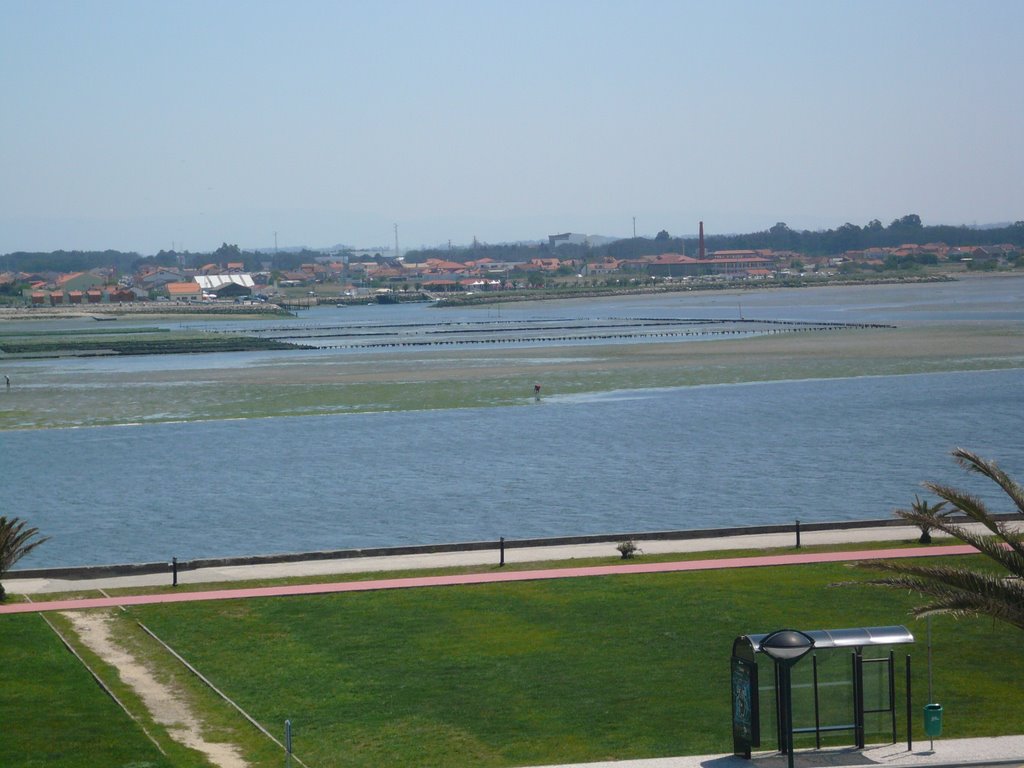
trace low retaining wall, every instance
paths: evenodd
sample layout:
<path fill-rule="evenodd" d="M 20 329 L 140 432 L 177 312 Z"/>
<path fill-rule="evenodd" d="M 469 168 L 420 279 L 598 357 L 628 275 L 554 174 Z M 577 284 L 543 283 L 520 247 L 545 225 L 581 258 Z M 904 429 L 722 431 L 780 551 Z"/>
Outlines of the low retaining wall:
<path fill-rule="evenodd" d="M 908 525 L 905 521 L 895 518 L 890 519 L 829 522 L 809 522 L 789 524 L 690 530 L 622 533 L 524 539 L 512 539 L 427 545 L 363 548 L 236 557 L 207 558 L 176 562 L 179 571 L 218 567 L 269 564 L 316 560 L 325 560 L 468 551 L 498 550 L 503 544 L 506 549 L 614 542 L 629 540 L 685 540 L 796 532 L 798 524 L 802 533 L 827 530 L 847 530 Z M 170 572 L 172 564 L 168 562 L 142 563 L 12 570 L 6 574 L 5 579 L 40 578 L 77 580 Z"/>

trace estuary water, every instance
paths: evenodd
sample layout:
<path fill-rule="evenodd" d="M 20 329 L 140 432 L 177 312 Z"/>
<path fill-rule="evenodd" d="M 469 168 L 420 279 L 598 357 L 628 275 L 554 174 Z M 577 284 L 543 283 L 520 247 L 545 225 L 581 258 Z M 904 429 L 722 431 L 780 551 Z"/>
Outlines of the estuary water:
<path fill-rule="evenodd" d="M 961 480 L 947 453 L 959 445 L 996 459 L 1009 470 L 1024 468 L 1022 429 L 1024 370 L 711 386 L 547 399 L 528 407 L 411 412 L 15 432 L 0 435 L 5 461 L 5 503 L 53 538 L 21 565 L 72 565 L 474 540 L 696 528 L 886 517 L 894 507 L 909 503 L 922 480 Z"/>
<path fill-rule="evenodd" d="M 894 507 L 908 505 L 924 480 L 952 482 L 994 499 L 984 483 L 959 471 L 947 454 L 959 445 L 994 459 L 1018 478 L 1024 474 L 1022 430 L 1024 369 L 740 384 L 548 397 L 528 406 L 0 432 L 5 514 L 23 516 L 52 538 L 19 567 L 98 564 L 460 541 L 699 528 L 888 517 Z M 848 289 L 857 300 L 838 305 L 811 292 L 760 292 L 750 304 L 799 320 L 846 319 L 857 322 L 1024 321 L 1020 281 L 1012 281 L 969 302 L 961 295 Z M 702 296 L 704 316 L 720 301 L 724 312 L 735 312 L 736 297 Z M 667 307 L 636 308 L 666 298 L 637 298 L 634 314 Z M 564 307 L 540 306 L 540 313 L 566 312 Z"/>

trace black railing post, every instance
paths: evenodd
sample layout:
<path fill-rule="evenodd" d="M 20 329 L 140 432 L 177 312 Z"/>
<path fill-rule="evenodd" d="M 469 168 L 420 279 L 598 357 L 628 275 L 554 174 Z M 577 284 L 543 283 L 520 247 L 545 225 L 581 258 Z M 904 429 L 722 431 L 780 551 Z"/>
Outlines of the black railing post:
<path fill-rule="evenodd" d="M 776 712 L 777 736 L 780 753 L 787 754 L 786 749 L 786 743 L 784 715 L 785 707 L 783 687 L 784 683 L 782 676 L 781 666 L 778 662 L 774 662 L 775 700 Z"/>
<path fill-rule="evenodd" d="M 858 650 L 853 653 L 854 681 L 855 717 L 855 747 L 862 750 L 865 746 L 865 708 L 863 684 L 863 659 Z"/>
<path fill-rule="evenodd" d="M 889 705 L 891 713 L 892 735 L 892 743 L 895 744 L 898 739 L 896 713 L 895 680 L 894 651 L 890 650 L 888 662 L 889 690 Z"/>
<path fill-rule="evenodd" d="M 503 567 L 505 563 L 505 538 L 500 536 L 500 558 L 499 567 Z"/>
<path fill-rule="evenodd" d="M 816 749 L 821 750 L 821 730 L 818 683 L 819 684 L 817 657 L 815 653 L 812 657 L 813 669 L 813 688 Z"/>
<path fill-rule="evenodd" d="M 912 688 L 911 665 L 911 656 L 907 653 L 906 660 L 906 703 L 907 725 L 907 742 L 908 752 L 912 750 L 912 719 L 913 715 L 912 708 Z"/>
<path fill-rule="evenodd" d="M 801 538 L 800 521 L 796 519 L 795 526 L 796 544 L 796 548 L 801 548 Z"/>

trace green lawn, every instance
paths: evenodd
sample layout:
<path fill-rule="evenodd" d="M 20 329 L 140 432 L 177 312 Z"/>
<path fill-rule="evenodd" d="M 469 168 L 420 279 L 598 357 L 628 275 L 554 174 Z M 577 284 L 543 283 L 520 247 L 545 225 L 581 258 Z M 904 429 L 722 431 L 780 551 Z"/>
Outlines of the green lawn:
<path fill-rule="evenodd" d="M 882 588 L 829 586 L 867 575 L 839 564 L 628 576 L 140 607 L 118 616 L 125 632 L 141 619 L 279 738 L 286 719 L 292 719 L 296 754 L 311 766 L 518 766 L 730 751 L 729 654 L 735 636 L 786 627 L 820 629 L 905 623 L 918 638 L 918 645 L 895 648 L 901 669 L 904 653 L 914 654 L 915 739 L 921 740 L 920 711 L 927 698 L 925 624 L 906 617 L 912 596 Z M 37 616 L 17 616 L 0 621 L 0 638 L 5 648 L 4 691 L 18 691 L 17 700 L 5 693 L 5 723 L 19 722 L 18 740 L 0 739 L 0 765 L 21 765 L 18 756 L 64 747 L 67 757 L 47 759 L 45 765 L 195 765 L 194 756 L 163 762 L 133 724 L 98 690 Z M 1018 733 L 1024 656 L 1016 631 L 987 620 L 933 619 L 936 698 L 946 707 L 944 738 Z M 267 740 L 200 695 L 196 704 L 221 732 L 233 732 L 253 766 L 279 766 L 281 755 Z M 139 645 L 139 652 L 168 664 L 164 651 Z M 849 744 L 852 737 L 843 733 L 830 743 Z M 899 707 L 900 733 L 905 733 L 903 706 Z M 775 746 L 767 726 L 764 748 Z M 903 674 L 897 674 L 898 696 L 902 696 Z M 886 741 L 883 732 L 868 739 Z"/>
<path fill-rule="evenodd" d="M 150 606 L 132 611 L 269 728 L 293 720 L 297 755 L 316 766 L 507 766 L 725 752 L 731 750 L 728 674 L 731 643 L 736 635 L 791 626 L 814 629 L 906 623 L 907 595 L 874 588 L 833 588 L 830 583 L 863 576 L 841 565 L 618 577 L 178 606 Z M 946 705 L 946 737 L 994 735 L 1019 731 L 1018 709 L 1024 697 L 1017 683 L 1024 668 L 1014 631 L 987 622 L 934 620 L 936 697 Z M 922 642 L 907 649 L 915 655 L 915 713 L 925 704 L 927 692 L 923 622 L 910 625 Z"/>
<path fill-rule="evenodd" d="M 0 646 L 3 650 L 0 679 L 0 766 L 61 768 L 75 766 L 103 766 L 107 768 L 169 768 L 173 765 L 114 702 L 104 694 L 83 666 L 67 651 L 39 615 L 4 616 L 0 623 Z"/>

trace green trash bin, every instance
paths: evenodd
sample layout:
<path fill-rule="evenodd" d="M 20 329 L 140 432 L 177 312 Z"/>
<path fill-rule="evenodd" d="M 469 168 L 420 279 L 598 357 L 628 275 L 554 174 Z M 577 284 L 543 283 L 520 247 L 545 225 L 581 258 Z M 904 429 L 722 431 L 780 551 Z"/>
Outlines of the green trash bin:
<path fill-rule="evenodd" d="M 924 705 L 924 729 L 926 737 L 931 739 L 940 737 L 942 729 L 943 708 L 941 704 L 933 703 Z"/>

